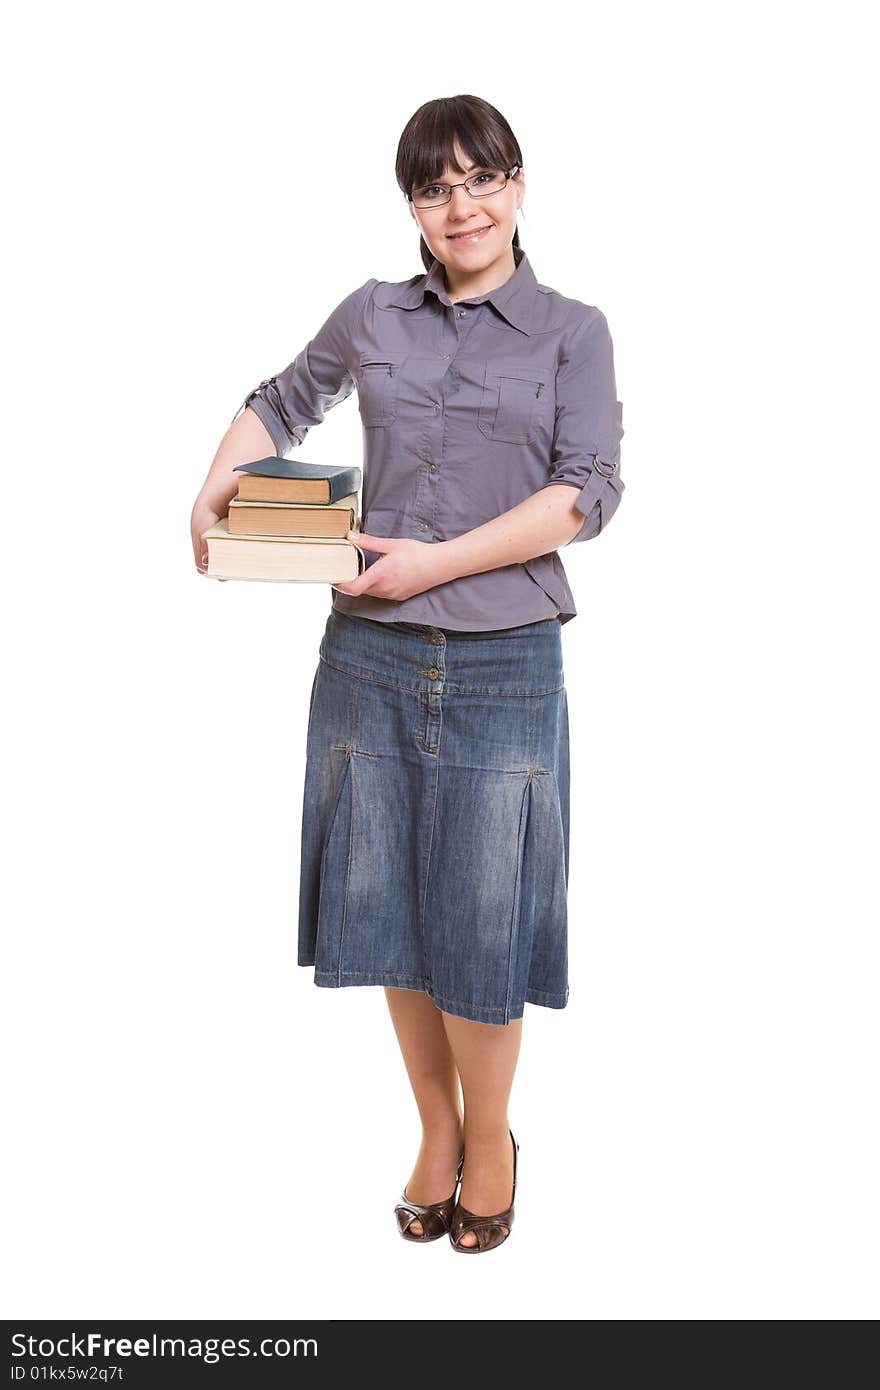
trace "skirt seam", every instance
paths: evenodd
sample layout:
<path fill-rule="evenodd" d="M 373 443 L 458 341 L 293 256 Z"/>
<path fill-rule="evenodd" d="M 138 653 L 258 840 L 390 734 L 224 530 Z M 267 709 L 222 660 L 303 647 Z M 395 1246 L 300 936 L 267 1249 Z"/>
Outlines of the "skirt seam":
<path fill-rule="evenodd" d="M 524 824 L 528 816 L 528 802 L 532 783 L 530 775 L 526 780 L 521 800 L 518 827 L 516 865 L 513 899 L 508 948 L 507 983 L 504 1010 L 504 1022 L 509 1022 L 513 982 L 514 966 L 519 939 L 519 925 L 522 879 L 522 867 L 525 841 Z"/>
<path fill-rule="evenodd" d="M 434 964 L 428 954 L 425 930 L 425 915 L 430 877 L 431 857 L 433 842 L 439 786 L 440 761 L 438 756 L 435 760 L 432 813 L 428 844 L 423 893 L 419 916 L 419 926 L 422 948 L 422 958 L 430 972 Z"/>

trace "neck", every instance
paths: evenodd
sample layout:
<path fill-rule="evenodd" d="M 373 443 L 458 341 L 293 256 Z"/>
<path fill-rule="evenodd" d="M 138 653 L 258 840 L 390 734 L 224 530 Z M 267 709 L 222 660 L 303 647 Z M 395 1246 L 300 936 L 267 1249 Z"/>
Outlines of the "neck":
<path fill-rule="evenodd" d="M 488 293 L 504 284 L 515 273 L 516 263 L 513 255 L 512 244 L 499 257 L 488 265 L 469 273 L 450 267 L 444 263 L 444 277 L 448 296 L 452 304 L 466 297 L 477 297 Z"/>

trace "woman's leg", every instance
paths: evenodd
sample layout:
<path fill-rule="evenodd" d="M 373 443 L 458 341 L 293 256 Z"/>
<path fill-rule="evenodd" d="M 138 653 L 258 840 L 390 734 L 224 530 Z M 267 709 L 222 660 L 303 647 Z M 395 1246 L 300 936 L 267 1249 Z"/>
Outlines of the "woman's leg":
<path fill-rule="evenodd" d="M 463 1140 L 462 1108 L 458 1072 L 440 1011 L 429 996 L 420 991 L 385 986 L 390 1013 L 421 1119 L 422 1141 L 415 1167 L 406 1185 L 406 1193 L 413 1202 L 424 1205 L 444 1200 L 453 1191 Z M 409 1228 L 416 1236 L 422 1233 L 421 1222 L 414 1220 Z"/>
<path fill-rule="evenodd" d="M 459 1198 L 462 1205 L 477 1215 L 490 1215 L 508 1209 L 513 1181 L 513 1147 L 509 1135 L 508 1102 L 519 1054 L 523 1019 L 518 1019 L 506 1025 L 483 1024 L 444 1013 L 441 1017 L 461 1079 L 464 1096 L 464 1131 L 465 1161 Z M 477 1239 L 473 1232 L 464 1232 L 460 1244 L 475 1245 Z"/>

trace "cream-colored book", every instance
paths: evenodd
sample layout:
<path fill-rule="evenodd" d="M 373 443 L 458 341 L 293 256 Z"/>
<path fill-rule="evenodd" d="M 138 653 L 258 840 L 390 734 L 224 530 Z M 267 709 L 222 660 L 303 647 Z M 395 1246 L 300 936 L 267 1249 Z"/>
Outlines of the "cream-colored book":
<path fill-rule="evenodd" d="M 325 583 L 347 583 L 365 570 L 365 556 L 360 546 L 346 539 L 319 537 L 309 538 L 231 534 L 224 516 L 202 534 L 208 545 L 208 577 L 276 582 Z"/>

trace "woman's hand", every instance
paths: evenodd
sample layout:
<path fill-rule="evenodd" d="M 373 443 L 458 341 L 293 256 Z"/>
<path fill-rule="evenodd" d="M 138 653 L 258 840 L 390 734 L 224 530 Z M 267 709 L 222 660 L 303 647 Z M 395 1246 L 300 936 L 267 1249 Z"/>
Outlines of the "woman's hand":
<path fill-rule="evenodd" d="M 339 592 L 352 595 L 368 594 L 375 597 L 401 601 L 426 590 L 445 579 L 440 566 L 440 544 L 402 538 L 385 538 L 350 530 L 346 537 L 366 550 L 381 552 L 381 557 L 350 583 L 331 585 Z"/>
<path fill-rule="evenodd" d="M 208 546 L 206 541 L 202 538 L 205 531 L 220 519 L 221 515 L 198 498 L 192 510 L 191 523 L 191 536 L 196 567 L 200 573 L 206 573 L 208 562 Z"/>

